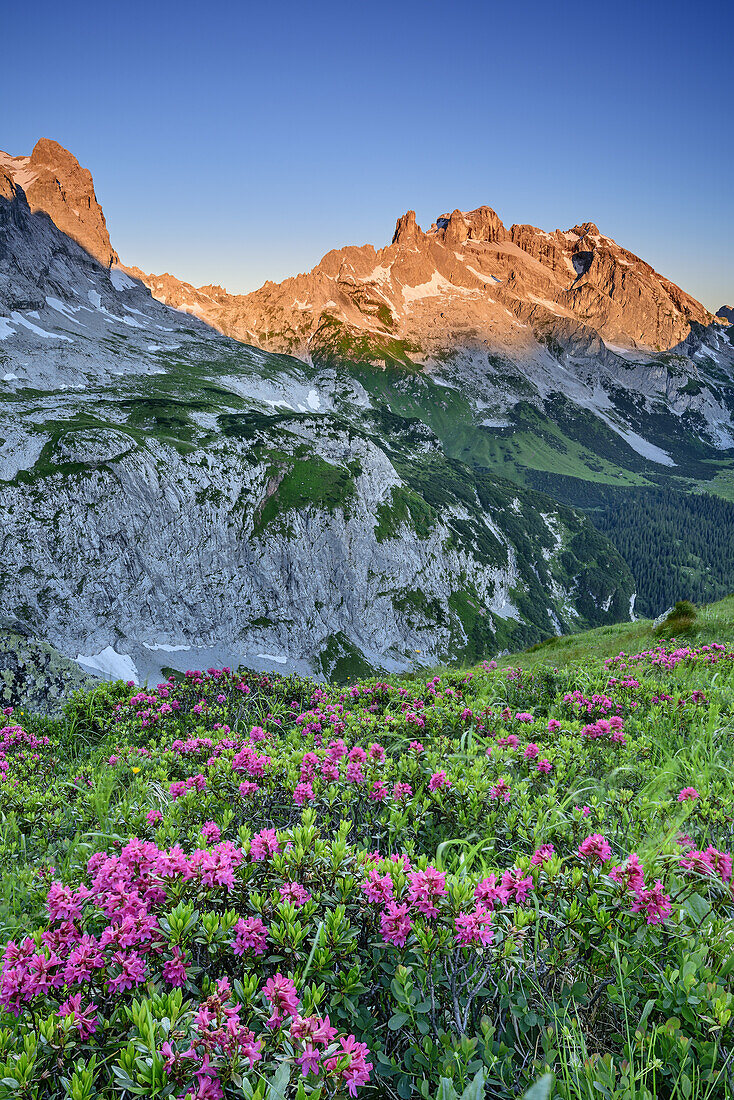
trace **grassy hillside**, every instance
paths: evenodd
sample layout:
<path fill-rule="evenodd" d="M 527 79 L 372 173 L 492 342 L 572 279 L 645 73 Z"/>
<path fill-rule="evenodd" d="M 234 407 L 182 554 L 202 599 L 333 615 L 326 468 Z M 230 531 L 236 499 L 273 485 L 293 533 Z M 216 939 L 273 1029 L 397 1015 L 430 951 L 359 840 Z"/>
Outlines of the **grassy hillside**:
<path fill-rule="evenodd" d="M 689 630 L 690 645 L 662 641 L 648 621 L 592 631 L 473 669 L 332 686 L 284 676 L 212 670 L 140 689 L 118 682 L 76 694 L 59 720 L 7 709 L 0 739 L 0 982 L 0 1098 L 188 1097 L 310 1100 L 347 1096 L 435 1100 L 558 1096 L 564 1100 L 728 1100 L 732 1095 L 734 981 L 732 873 L 734 730 L 734 597 L 697 612 L 683 606 L 665 630 Z"/>
<path fill-rule="evenodd" d="M 734 595 L 723 600 L 698 608 L 693 622 L 684 624 L 682 631 L 674 618 L 671 623 L 665 623 L 654 629 L 652 619 L 640 619 L 634 622 L 605 626 L 575 634 L 552 638 L 537 644 L 520 653 L 502 657 L 498 662 L 501 666 L 518 665 L 529 670 L 544 665 L 559 667 L 615 656 L 621 652 L 639 652 L 659 644 L 662 638 L 678 637 L 682 645 L 701 645 L 713 642 L 734 643 Z"/>
<path fill-rule="evenodd" d="M 692 420 L 659 411 L 636 424 L 642 436 L 671 453 L 675 463 L 667 468 L 637 452 L 599 417 L 572 404 L 559 394 L 550 395 L 540 404 L 531 384 L 510 364 L 490 358 L 486 367 L 503 389 L 508 386 L 519 398 L 516 404 L 493 417 L 483 400 L 478 405 L 446 365 L 447 375 L 439 378 L 394 364 L 378 368 L 362 362 L 352 364 L 352 372 L 377 403 L 406 418 L 416 418 L 429 426 L 440 440 L 448 458 L 463 462 L 469 467 L 548 494 L 553 499 L 583 510 L 619 551 L 634 576 L 642 613 L 657 615 L 678 595 L 701 602 L 714 600 L 734 587 L 734 562 L 720 533 L 732 523 L 732 454 L 702 443 Z M 618 411 L 635 421 L 638 411 L 628 393 L 620 389 L 610 396 Z"/>

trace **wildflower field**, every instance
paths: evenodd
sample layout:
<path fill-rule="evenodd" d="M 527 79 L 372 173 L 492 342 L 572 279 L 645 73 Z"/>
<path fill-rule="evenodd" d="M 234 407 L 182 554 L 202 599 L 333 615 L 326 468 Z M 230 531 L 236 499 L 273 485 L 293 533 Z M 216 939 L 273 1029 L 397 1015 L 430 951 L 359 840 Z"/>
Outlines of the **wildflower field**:
<path fill-rule="evenodd" d="M 62 721 L 7 711 L 0 735 L 1 823 L 0 1097 L 175 1097 L 303 1100 L 307 1097 L 548 1097 L 727 1097 L 734 1081 L 732 884 L 734 648 L 722 643 L 687 645 L 668 640 L 626 655 L 527 668 L 486 663 L 472 670 L 332 687 L 293 677 L 207 670 L 142 689 L 119 682 L 73 698 Z"/>

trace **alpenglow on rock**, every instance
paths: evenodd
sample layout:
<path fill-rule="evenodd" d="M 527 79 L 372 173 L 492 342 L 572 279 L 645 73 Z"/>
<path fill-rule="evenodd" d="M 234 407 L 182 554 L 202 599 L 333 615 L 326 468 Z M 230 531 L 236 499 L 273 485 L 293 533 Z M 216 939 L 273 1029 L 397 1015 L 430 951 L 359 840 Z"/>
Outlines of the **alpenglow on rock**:
<path fill-rule="evenodd" d="M 574 507 L 610 513 L 628 492 L 726 490 L 734 445 L 734 351 L 726 306 L 717 316 L 587 220 L 565 231 L 505 224 L 491 207 L 443 213 L 424 231 L 411 210 L 398 220 L 391 245 L 334 249 L 310 272 L 240 296 L 123 266 L 111 244 L 91 176 L 63 147 L 42 138 L 29 157 L 0 154 L 0 438 L 2 589 L 7 608 L 85 667 L 107 675 L 142 676 L 162 668 L 235 662 L 339 674 L 364 667 L 395 668 L 453 658 L 468 659 L 580 626 L 630 617 L 635 587 L 626 563 Z"/>
<path fill-rule="evenodd" d="M 0 198 L 0 418 L 2 495 L 0 589 L 5 610 L 86 668 L 141 678 L 166 666 L 191 667 L 216 661 L 340 674 L 355 667 L 402 668 L 461 656 L 468 658 L 555 632 L 626 617 L 633 589 L 630 573 L 614 549 L 580 515 L 542 495 L 447 457 L 435 434 L 420 420 L 395 414 L 339 364 L 316 365 L 242 345 L 152 298 L 147 288 L 117 267 L 107 268 L 41 213 L 32 213 L 21 185 L 14 182 L 12 198 Z"/>

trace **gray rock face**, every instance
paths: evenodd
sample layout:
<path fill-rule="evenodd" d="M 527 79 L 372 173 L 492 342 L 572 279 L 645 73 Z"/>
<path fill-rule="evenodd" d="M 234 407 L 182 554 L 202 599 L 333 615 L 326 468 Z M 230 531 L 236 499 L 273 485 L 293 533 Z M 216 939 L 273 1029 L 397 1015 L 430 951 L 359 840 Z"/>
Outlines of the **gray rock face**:
<path fill-rule="evenodd" d="M 5 609 L 90 671 L 127 678 L 158 674 L 161 668 L 217 663 L 294 668 L 328 674 L 352 661 L 390 669 L 481 653 L 577 626 L 625 617 L 633 588 L 630 574 L 613 549 L 578 516 L 539 495 L 449 461 L 425 424 L 388 413 L 348 372 L 260 351 L 224 338 L 196 319 L 154 301 L 146 289 L 122 271 L 101 266 L 44 215 L 31 213 L 19 187 L 11 201 L 0 198 L 0 473 L 0 595 Z"/>
<path fill-rule="evenodd" d="M 5 486 L 3 510 L 3 595 L 58 647 L 95 669 L 95 658 L 109 647 L 131 655 L 138 675 L 168 665 L 189 668 L 200 651 L 220 652 L 246 664 L 272 663 L 319 670 L 319 658 L 337 635 L 378 668 L 400 668 L 449 658 L 467 649 L 466 620 L 450 606 L 458 596 L 472 601 L 493 632 L 522 623 L 515 590 L 524 588 L 515 545 L 491 514 L 456 503 L 418 536 L 413 515 L 396 511 L 392 493 L 406 489 L 385 451 L 366 438 L 335 428 L 326 439 L 299 426 L 297 431 L 259 437 L 264 457 L 257 459 L 239 444 L 221 440 L 185 456 L 154 440 L 98 466 L 98 453 L 84 471 L 50 473 L 40 483 L 22 481 Z M 559 562 L 570 535 L 561 516 L 549 511 L 533 547 L 532 568 L 542 567 L 548 584 L 538 609 L 549 633 L 580 620 L 575 604 L 583 577 L 568 578 Z M 341 498 L 288 501 L 264 515 L 297 464 L 316 465 L 327 484 L 332 474 L 341 479 Z M 629 580 L 620 570 L 595 594 L 602 621 L 613 603 L 629 600 Z M 471 537 L 457 538 L 456 523 L 478 522 L 496 546 L 496 562 L 490 565 Z M 379 532 L 380 510 L 387 511 L 389 532 Z"/>
<path fill-rule="evenodd" d="M 32 712 L 56 715 L 60 713 L 64 703 L 73 691 L 87 689 L 94 686 L 94 682 L 82 672 L 75 663 L 62 655 L 51 646 L 30 636 L 17 632 L 0 619 L 0 711 L 10 706 L 16 710 L 26 709 Z M 12 723 L 21 718 L 18 714 L 4 718 L 0 712 L 0 724 Z"/>

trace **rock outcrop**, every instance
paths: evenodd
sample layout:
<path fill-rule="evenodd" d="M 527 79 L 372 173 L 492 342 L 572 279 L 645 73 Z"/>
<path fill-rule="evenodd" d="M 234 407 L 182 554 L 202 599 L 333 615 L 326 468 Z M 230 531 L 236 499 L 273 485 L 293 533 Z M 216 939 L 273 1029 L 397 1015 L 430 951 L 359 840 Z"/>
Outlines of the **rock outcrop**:
<path fill-rule="evenodd" d="M 96 197 L 92 176 L 88 169 L 82 167 L 74 156 L 56 141 L 43 138 L 36 143 L 30 156 L 11 156 L 0 151 L 0 195 L 10 199 L 8 180 L 23 188 L 32 212 L 40 211 L 48 214 L 60 230 L 79 244 L 104 266 L 109 267 L 120 260 L 111 244 L 104 214 Z"/>
<path fill-rule="evenodd" d="M 0 198 L 0 497 L 0 601 L 6 612 L 84 667 L 127 678 L 158 675 L 163 666 L 188 667 L 240 663 L 330 674 L 337 654 L 390 670 L 457 657 L 469 658 L 576 626 L 614 621 L 627 613 L 634 583 L 620 557 L 583 517 L 539 494 L 447 459 L 436 436 L 424 423 L 390 413 L 344 368 L 326 368 L 233 342 L 196 319 L 159 303 L 142 284 L 115 267 L 108 269 L 57 228 L 47 215 L 31 212 L 20 183 L 11 200 Z M 349 270 L 330 260 L 334 281 L 356 290 Z"/>
<path fill-rule="evenodd" d="M 96 686 L 95 682 L 81 671 L 78 665 L 46 642 L 34 636 L 20 624 L 0 617 L 0 720 L 4 708 L 11 707 L 49 715 L 58 715 L 73 691 L 89 689 Z M 11 724 L 15 719 L 9 717 L 3 720 L 3 724 Z"/>

